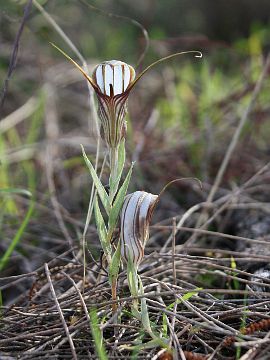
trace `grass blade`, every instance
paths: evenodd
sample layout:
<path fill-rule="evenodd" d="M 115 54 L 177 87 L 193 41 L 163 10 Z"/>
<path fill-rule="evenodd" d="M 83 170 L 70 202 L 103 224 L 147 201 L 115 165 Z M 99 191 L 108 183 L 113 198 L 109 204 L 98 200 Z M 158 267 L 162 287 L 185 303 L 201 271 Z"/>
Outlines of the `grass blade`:
<path fill-rule="evenodd" d="M 118 155 L 118 165 L 117 170 L 118 184 L 121 178 L 125 162 L 125 139 L 122 139 L 122 140 L 119 146 Z"/>
<path fill-rule="evenodd" d="M 6 195 L 11 194 L 26 195 L 24 196 L 31 197 L 32 195 L 33 194 L 29 191 L 25 189 L 13 188 L 3 188 L 5 189 L 0 189 L 0 194 Z"/>
<path fill-rule="evenodd" d="M 197 293 L 201 290 L 203 290 L 203 288 L 197 288 L 185 294 L 178 299 L 176 299 L 176 303 L 179 304 L 184 301 L 186 301 L 190 299 L 190 298 L 199 294 Z M 173 302 L 173 303 L 167 306 L 166 309 L 168 310 L 173 309 L 173 308 L 175 304 L 175 302 Z"/>
<path fill-rule="evenodd" d="M 112 194 L 116 194 L 118 189 L 119 183 L 121 179 L 122 173 L 124 168 L 125 160 L 125 139 L 122 139 L 122 140 L 117 150 L 117 168 L 116 179 L 113 180 L 110 176 L 110 191 Z"/>
<path fill-rule="evenodd" d="M 135 163 L 132 163 L 129 171 L 126 177 L 124 182 L 118 192 L 109 215 L 109 225 L 108 236 L 109 240 L 110 240 L 116 225 L 119 214 L 122 208 L 123 204 L 127 191 L 131 177 L 132 172 L 134 164 Z"/>
<path fill-rule="evenodd" d="M 98 176 L 92 164 L 88 158 L 85 152 L 83 145 L 81 145 L 83 156 L 86 164 L 89 170 L 94 183 L 101 201 L 108 215 L 109 215 L 110 210 L 110 206 L 109 197 Z"/>
<path fill-rule="evenodd" d="M 11 243 L 6 251 L 0 260 L 0 272 L 5 267 L 9 260 L 12 253 L 19 242 L 23 234 L 25 229 L 28 224 L 33 212 L 34 208 L 34 202 L 31 202 L 30 206 L 22 223 L 15 235 Z"/>
<path fill-rule="evenodd" d="M 92 336 L 95 344 L 95 349 L 97 357 L 100 360 L 108 360 L 107 354 L 103 344 L 103 339 L 101 331 L 98 324 L 98 318 L 96 309 L 92 308 L 93 309 L 90 309 L 89 313 L 91 321 L 90 325 L 91 327 Z"/>
<path fill-rule="evenodd" d="M 112 278 L 117 278 L 119 271 L 120 263 L 121 253 L 120 249 L 120 244 L 119 242 L 116 250 L 113 255 L 111 263 L 109 266 L 110 268 L 109 275 L 110 279 L 109 279 L 112 284 Z"/>
<path fill-rule="evenodd" d="M 96 197 L 94 204 L 94 208 L 96 224 L 99 237 L 102 247 L 102 248 L 107 259 L 110 260 L 111 258 L 112 249 L 111 248 L 110 241 L 108 241 L 107 232 L 106 226 L 102 215 L 100 210 L 98 202 L 98 198 Z"/>

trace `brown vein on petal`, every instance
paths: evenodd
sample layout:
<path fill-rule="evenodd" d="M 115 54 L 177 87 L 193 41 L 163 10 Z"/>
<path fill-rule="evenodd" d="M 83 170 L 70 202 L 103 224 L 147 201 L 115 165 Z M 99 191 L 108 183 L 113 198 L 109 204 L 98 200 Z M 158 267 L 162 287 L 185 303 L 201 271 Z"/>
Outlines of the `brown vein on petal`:
<path fill-rule="evenodd" d="M 125 215 L 127 207 L 126 202 L 124 202 L 122 210 L 123 213 L 124 211 L 124 213 L 121 218 L 121 224 L 120 235 L 121 247 L 123 250 L 124 257 L 126 258 L 125 247 L 125 242 L 124 227 Z M 122 254 L 122 251 L 121 252 Z"/>
<path fill-rule="evenodd" d="M 107 137 L 108 137 L 108 135 L 109 129 L 108 131 L 109 124 L 108 115 L 106 111 L 107 103 L 105 99 L 103 99 L 99 98 L 99 110 L 101 121 L 104 131 L 104 136 Z"/>
<path fill-rule="evenodd" d="M 139 203 L 136 203 L 136 206 L 133 214 L 132 225 L 132 232 L 133 238 L 135 241 L 136 243 L 136 238 L 134 232 L 134 221 L 136 218 L 137 204 Z M 137 259 L 134 248 L 133 244 L 133 240 L 131 240 L 130 246 L 131 246 L 133 254 L 133 259 L 135 263 L 137 263 Z M 134 202 L 134 197 L 135 193 L 133 193 L 131 197 L 131 198 Z"/>
<path fill-rule="evenodd" d="M 138 221 L 138 225 L 139 237 L 142 238 L 143 236 L 144 230 L 143 232 L 144 228 L 144 216 L 142 219 L 141 216 L 139 216 Z M 143 202 L 147 196 L 147 195 L 145 192 L 142 198 L 141 204 L 141 206 Z"/>
<path fill-rule="evenodd" d="M 125 101 L 127 100 L 119 98 L 121 99 L 118 100 L 118 98 L 115 102 L 115 113 L 116 125 L 116 129 L 120 130 L 122 130 L 118 128 L 122 125 L 121 124 L 120 122 L 123 122 L 123 119 L 125 114 L 125 110 L 124 105 L 125 107 Z M 117 134 L 115 135 L 118 135 L 117 140 L 120 141 L 121 133 L 121 131 L 117 131 Z"/>
<path fill-rule="evenodd" d="M 132 259 L 136 264 L 136 255 L 133 244 L 133 241 L 134 235 L 132 239 L 129 235 L 128 239 L 128 243 L 129 241 L 128 246 L 129 252 L 131 251 L 133 255 L 133 259 Z M 132 234 L 133 232 L 134 216 L 134 214 L 131 215 L 133 215 L 133 219 L 129 219 L 132 221 Z M 128 206 L 130 206 L 131 203 L 133 199 L 133 194 L 130 199 Z"/>
<path fill-rule="evenodd" d="M 149 207 L 147 212 L 146 221 L 146 225 L 145 230 L 146 228 L 146 233 L 144 235 L 144 241 L 146 244 L 147 239 L 149 236 L 149 226 L 152 219 L 154 206 L 156 202 L 157 196 L 152 194 L 151 193 L 151 197 Z"/>
<path fill-rule="evenodd" d="M 140 243 L 142 250 L 142 256 L 143 258 L 144 248 L 144 234 L 146 229 L 147 223 L 145 222 L 145 218 L 142 219 L 144 221 L 141 221 L 141 216 L 140 215 L 138 220 L 139 224 L 139 229 L 140 239 Z M 146 197 L 150 194 L 144 193 L 140 206 L 142 206 L 144 200 L 148 198 Z"/>
<path fill-rule="evenodd" d="M 140 208 L 143 201 L 145 197 L 145 194 L 141 194 L 137 202 L 135 210 L 135 213 L 133 225 L 133 233 L 135 242 L 137 246 L 138 252 L 138 256 L 137 263 L 143 256 L 143 249 L 142 244 L 140 240 Z"/>
<path fill-rule="evenodd" d="M 93 72 L 92 74 L 92 78 L 94 82 L 98 87 L 99 89 L 98 83 L 97 85 L 96 74 L 97 67 L 96 67 Z"/>
<path fill-rule="evenodd" d="M 128 65 L 129 71 L 129 81 L 128 88 L 130 83 L 131 83 L 131 79 L 132 75 L 130 67 Z"/>
<path fill-rule="evenodd" d="M 138 251 L 138 257 L 139 255 L 139 247 L 137 241 L 137 235 L 136 233 L 137 225 L 138 209 L 140 201 L 140 196 L 138 200 L 137 200 L 135 209 L 134 214 L 132 230 L 134 242 L 134 244 L 135 242 L 134 247 L 135 245 Z M 136 264 L 138 260 L 136 257 Z"/>
<path fill-rule="evenodd" d="M 127 209 L 129 204 L 132 197 L 131 195 L 128 199 L 127 198 L 124 204 L 125 205 L 124 214 L 122 219 L 124 220 L 122 221 L 121 222 L 121 231 L 123 242 L 124 256 L 125 254 L 126 261 L 128 261 L 128 257 L 126 253 L 126 248 L 125 244 L 126 246 L 125 235 L 124 226 L 126 214 Z M 125 204 L 126 202 L 126 206 Z"/>

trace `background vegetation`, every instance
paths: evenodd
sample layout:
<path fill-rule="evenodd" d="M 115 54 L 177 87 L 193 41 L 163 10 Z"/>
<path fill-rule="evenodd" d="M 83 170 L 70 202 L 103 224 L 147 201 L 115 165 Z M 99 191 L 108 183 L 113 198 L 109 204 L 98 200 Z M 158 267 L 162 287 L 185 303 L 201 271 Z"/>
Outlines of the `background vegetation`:
<path fill-rule="evenodd" d="M 43 263 L 48 262 L 51 268 L 75 262 L 69 246 L 79 255 L 90 193 L 90 179 L 82 158 L 79 144 L 83 144 L 94 163 L 97 139 L 86 83 L 80 74 L 48 42 L 55 43 L 80 62 L 51 22 L 55 21 L 87 61 L 90 71 L 103 60 L 119 59 L 135 66 L 144 50 L 146 41 L 141 29 L 131 19 L 139 21 L 149 33 L 150 45 L 137 72 L 158 58 L 183 50 L 199 50 L 203 52 L 203 59 L 185 56 L 171 60 L 156 67 L 142 79 L 130 97 L 128 118 L 127 155 L 129 161 L 137 160 L 129 192 L 139 189 L 157 194 L 167 182 L 180 177 L 198 177 L 203 183 L 202 191 L 194 182 L 175 183 L 166 191 L 155 213 L 146 258 L 141 271 L 146 287 L 151 285 L 150 277 L 173 285 L 174 281 L 186 291 L 196 288 L 210 289 L 207 295 L 197 294 L 190 299 L 210 316 L 233 308 L 235 317 L 230 316 L 222 318 L 224 333 L 218 331 L 212 338 L 206 336 L 204 326 L 197 328 L 197 313 L 183 313 L 186 319 L 177 319 L 176 334 L 189 324 L 192 328 L 179 338 L 183 350 L 207 355 L 234 330 L 269 317 L 268 305 L 260 305 L 269 295 L 269 230 L 269 206 L 270 68 L 264 69 L 270 46 L 269 33 L 270 1 L 233 1 L 185 0 L 91 1 L 43 0 L 39 2 L 50 16 L 48 20 L 34 2 L 20 38 L 16 63 L 5 89 L 4 85 L 27 1 L 0 1 L 0 77 L 4 96 L 0 110 L 0 262 L 3 317 L 10 320 L 0 339 L 4 354 L 16 356 L 29 347 L 19 339 L 15 351 L 7 339 L 18 335 L 18 329 L 12 328 L 13 314 L 9 306 L 30 306 L 27 298 L 34 281 L 30 275 L 37 270 L 42 280 L 35 291 L 44 291 L 45 300 L 37 296 L 38 311 L 44 311 L 51 298 L 43 288 Z M 163 269 L 171 268 L 171 242 L 163 247 L 172 231 L 172 218 L 179 220 L 185 211 L 200 203 L 184 225 L 189 228 L 175 234 L 176 246 L 181 246 L 178 251 L 177 280 Z M 217 187 L 209 199 L 222 163 L 243 117 L 244 124 Z M 98 263 L 100 254 L 95 228 L 91 223 L 87 236 L 87 244 Z M 252 348 L 252 344 L 220 351 L 222 357 L 239 358 Z M 197 238 L 191 237 L 193 228 L 197 228 L 202 213 L 211 220 L 204 229 L 215 233 L 199 233 Z M 268 339 L 257 348 L 254 359 L 267 359 Z M 106 347 L 109 352 L 114 344 L 108 329 Z M 138 338 L 131 332 L 123 342 L 132 344 Z M 106 152 L 105 146 L 101 143 L 99 170 Z M 82 276 L 72 268 L 69 272 L 76 282 Z M 89 293 L 97 276 L 89 274 Z M 58 296 L 69 287 L 60 282 Z M 89 271 L 98 272 L 89 256 Z M 174 300 L 165 296 L 163 305 L 170 306 Z M 53 355 L 62 347 L 63 333 Z M 217 305 L 219 300 L 230 301 L 230 305 Z M 65 344 L 65 359 L 70 355 L 69 346 Z M 116 356 L 131 354 L 114 349 Z M 105 285 L 102 301 L 109 299 Z M 243 304 L 256 305 L 254 313 Z M 107 179 L 108 169 L 104 166 L 103 181 Z M 267 334 L 262 331 L 255 339 L 262 338 Z M 107 312 L 102 321 L 109 319 L 109 306 Z M 38 355 L 41 349 L 32 345 Z M 208 307 L 213 306 L 213 313 L 208 313 Z M 123 297 L 126 284 L 122 281 Z M 157 266 L 155 274 L 149 269 Z M 10 278 L 22 274 L 30 276 Z M 255 88 L 259 78 L 260 89 Z M 205 214 L 205 201 L 209 203 Z M 153 311 L 152 317 L 161 315 Z M 56 327 L 54 317 L 50 323 Z M 98 295 L 92 296 L 99 302 Z M 150 356 L 157 354 L 158 348 Z"/>

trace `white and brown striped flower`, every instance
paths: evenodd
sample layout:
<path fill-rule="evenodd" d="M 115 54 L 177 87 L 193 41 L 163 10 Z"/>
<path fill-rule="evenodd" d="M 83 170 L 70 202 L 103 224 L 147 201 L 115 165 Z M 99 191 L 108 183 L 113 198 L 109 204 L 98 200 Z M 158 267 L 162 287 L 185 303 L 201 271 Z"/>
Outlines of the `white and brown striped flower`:
<path fill-rule="evenodd" d="M 133 262 L 137 267 L 143 258 L 145 245 L 149 237 L 149 226 L 152 216 L 152 215 L 158 196 L 142 191 L 137 191 L 126 196 L 121 213 L 120 238 L 121 258 L 127 263 L 129 259 Z"/>
<path fill-rule="evenodd" d="M 135 71 L 133 67 L 121 61 L 113 60 L 103 62 L 95 67 L 92 77 L 87 74 L 77 62 L 76 62 L 62 50 L 55 45 L 51 44 L 57 49 L 77 67 L 93 87 L 97 96 L 99 104 L 99 115 L 101 122 L 101 133 L 107 144 L 111 148 L 116 148 L 119 144 L 121 140 L 125 135 L 125 122 L 124 118 L 127 110 L 127 99 L 131 90 L 146 72 L 156 65 L 166 60 L 180 55 L 192 53 L 196 57 L 202 58 L 202 53 L 199 51 L 186 51 L 173 54 L 160 59 L 146 67 L 140 74 L 135 77 Z"/>
<path fill-rule="evenodd" d="M 121 61 L 115 60 L 106 61 L 96 66 L 93 72 L 92 78 L 95 83 L 98 87 L 101 93 L 110 97 L 123 94 L 127 90 L 129 86 L 135 78 L 135 70 L 129 65 Z"/>
<path fill-rule="evenodd" d="M 99 105 L 98 109 L 102 127 L 102 135 L 109 147 L 114 148 L 118 145 L 125 134 L 125 120 L 124 120 L 127 110 L 127 99 L 130 91 L 130 87 L 135 77 L 135 71 L 132 66 L 120 61 L 113 60 L 111 61 L 106 61 L 96 66 L 93 72 L 92 78 L 93 84 L 94 82 Z"/>

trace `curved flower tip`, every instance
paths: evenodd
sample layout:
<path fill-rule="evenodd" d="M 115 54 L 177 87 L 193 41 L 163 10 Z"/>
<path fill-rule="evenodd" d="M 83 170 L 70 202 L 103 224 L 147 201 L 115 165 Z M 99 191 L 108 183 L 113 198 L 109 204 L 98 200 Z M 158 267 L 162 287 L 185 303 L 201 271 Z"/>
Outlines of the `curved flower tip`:
<path fill-rule="evenodd" d="M 149 225 L 151 220 L 154 207 L 157 200 L 158 196 L 153 194 L 142 191 L 137 191 L 126 196 L 122 209 L 121 214 L 120 242 L 121 254 L 122 259 L 127 263 L 129 259 L 137 266 L 139 265 L 144 255 L 144 249 L 149 236 Z"/>
<path fill-rule="evenodd" d="M 203 56 L 202 52 L 198 51 L 199 54 L 195 55 L 196 58 L 202 58 Z"/>
<path fill-rule="evenodd" d="M 102 62 L 102 63 L 96 66 L 91 77 L 85 72 L 83 68 L 68 55 L 54 44 L 51 44 L 74 64 L 89 82 L 92 86 L 97 96 L 98 102 L 98 111 L 101 122 L 101 134 L 106 143 L 109 148 L 117 148 L 125 134 L 126 125 L 124 120 L 127 110 L 127 101 L 129 93 L 132 89 L 145 73 L 158 64 L 162 62 L 177 56 L 187 54 L 194 54 L 194 57 L 201 58 L 203 54 L 199 51 L 186 51 L 173 54 L 160 59 L 146 67 L 136 78 L 135 75 L 135 71 L 133 67 L 121 61 L 114 60 Z"/>
<path fill-rule="evenodd" d="M 133 67 L 121 61 L 115 60 L 103 62 L 95 67 L 92 76 L 93 88 L 94 86 L 98 101 L 98 111 L 101 122 L 101 135 L 106 142 L 109 148 L 117 148 L 121 140 L 125 135 L 125 120 L 124 120 L 127 110 L 127 100 L 131 86 L 134 82 L 135 76 L 135 71 Z"/>
<path fill-rule="evenodd" d="M 122 94 L 126 91 L 135 78 L 135 71 L 133 67 L 121 61 L 116 60 L 112 60 L 103 62 L 95 67 L 92 75 L 92 79 L 102 94 L 111 97 Z"/>

